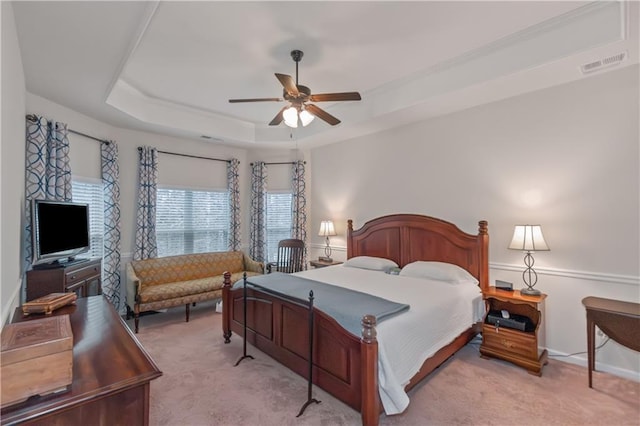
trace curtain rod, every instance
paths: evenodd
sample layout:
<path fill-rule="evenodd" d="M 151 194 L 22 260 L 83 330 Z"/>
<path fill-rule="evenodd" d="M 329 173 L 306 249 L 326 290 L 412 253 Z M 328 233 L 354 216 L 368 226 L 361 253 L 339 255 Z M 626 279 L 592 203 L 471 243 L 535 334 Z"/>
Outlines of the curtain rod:
<path fill-rule="evenodd" d="M 289 161 L 291 162 L 266 162 L 263 164 L 268 165 L 281 165 L 294 164 L 297 162 L 293 161 Z M 255 163 L 250 163 L 250 166 L 253 166 L 254 164 Z M 306 164 L 306 161 L 303 161 L 303 164 Z"/>
<path fill-rule="evenodd" d="M 91 139 L 99 142 L 108 144 L 111 142 L 110 141 L 98 138 L 78 131 L 76 131 L 67 127 L 67 130 L 72 133 Z M 38 121 L 37 120 L 37 116 L 32 114 L 28 114 L 26 117 L 28 121 L 34 122 Z"/>
<path fill-rule="evenodd" d="M 219 161 L 223 162 L 230 163 L 230 160 L 214 158 L 210 157 L 199 156 L 187 154 L 177 153 L 159 150 L 156 151 L 159 153 L 184 157 L 202 159 L 215 161 Z M 138 151 L 142 151 L 142 147 L 138 147 Z"/>

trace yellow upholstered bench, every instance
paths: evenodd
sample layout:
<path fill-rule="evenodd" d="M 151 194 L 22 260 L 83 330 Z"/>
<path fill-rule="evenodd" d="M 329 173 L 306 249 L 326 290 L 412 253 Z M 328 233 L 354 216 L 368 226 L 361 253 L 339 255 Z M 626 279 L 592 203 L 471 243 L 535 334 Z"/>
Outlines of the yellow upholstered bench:
<path fill-rule="evenodd" d="M 202 301 L 221 298 L 224 278 L 223 274 L 227 271 L 231 273 L 231 280 L 236 281 L 242 278 L 245 272 L 250 276 L 262 274 L 264 269 L 263 264 L 253 260 L 241 251 L 202 253 L 172 256 L 133 261 L 127 264 L 127 309 L 129 316 L 132 309 L 135 320 L 135 332 L 138 332 L 140 312 L 162 309 L 182 305 L 186 305 L 186 321 L 189 322 L 189 308 L 190 304 Z"/>

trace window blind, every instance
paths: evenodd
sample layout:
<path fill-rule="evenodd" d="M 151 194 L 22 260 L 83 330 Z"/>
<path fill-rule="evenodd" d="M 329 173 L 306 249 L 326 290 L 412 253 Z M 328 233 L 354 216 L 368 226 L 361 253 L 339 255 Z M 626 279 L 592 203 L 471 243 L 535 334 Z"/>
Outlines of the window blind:
<path fill-rule="evenodd" d="M 267 262 L 277 262 L 277 252 L 278 242 L 283 239 L 291 238 L 292 214 L 292 206 L 293 194 L 289 192 L 266 192 L 266 199 L 266 256 Z"/>
<path fill-rule="evenodd" d="M 89 204 L 90 234 L 90 250 L 77 256 L 79 258 L 87 258 L 102 257 L 103 253 L 104 215 L 103 187 L 102 182 L 92 182 L 86 181 L 72 180 L 72 202 Z"/>
<path fill-rule="evenodd" d="M 228 246 L 230 214 L 229 203 L 229 194 L 227 190 L 213 191 L 186 189 L 158 188 L 157 195 L 156 224 L 156 234 L 159 257 L 183 254 L 222 251 L 226 251 Z"/>

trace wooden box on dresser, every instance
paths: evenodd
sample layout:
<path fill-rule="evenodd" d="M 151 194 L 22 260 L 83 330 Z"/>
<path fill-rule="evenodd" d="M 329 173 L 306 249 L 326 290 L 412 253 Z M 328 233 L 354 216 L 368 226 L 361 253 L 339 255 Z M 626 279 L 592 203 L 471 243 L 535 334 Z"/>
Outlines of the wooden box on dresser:
<path fill-rule="evenodd" d="M 543 367 L 548 361 L 547 349 L 539 349 L 544 346 L 544 329 L 542 325 L 543 320 L 545 293 L 537 296 L 522 295 L 519 290 L 511 291 L 499 290 L 492 286 L 482 293 L 487 310 L 487 315 L 491 312 L 506 310 L 512 315 L 519 315 L 529 318 L 533 325 L 533 331 L 525 331 L 489 324 L 486 317 L 482 327 L 482 343 L 479 349 L 482 357 L 495 357 L 511 362 L 524 368 L 531 374 L 541 376 Z"/>
<path fill-rule="evenodd" d="M 74 261 L 68 265 L 64 265 L 34 269 L 26 272 L 26 300 L 29 301 L 46 295 L 51 293 L 70 292 L 74 292 L 80 297 L 84 297 L 101 294 L 101 258 L 96 258 L 83 261 Z"/>

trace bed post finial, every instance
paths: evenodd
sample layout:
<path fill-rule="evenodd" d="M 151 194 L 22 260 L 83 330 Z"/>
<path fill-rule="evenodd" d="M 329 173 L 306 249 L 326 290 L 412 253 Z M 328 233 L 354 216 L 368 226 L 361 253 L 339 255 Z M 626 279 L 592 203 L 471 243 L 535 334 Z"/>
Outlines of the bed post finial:
<path fill-rule="evenodd" d="M 377 342 L 377 336 L 376 325 L 377 321 L 375 316 L 371 315 L 364 315 L 361 321 L 362 327 L 362 341 L 365 343 L 370 343 Z"/>
<path fill-rule="evenodd" d="M 348 219 L 348 229 L 349 231 L 353 231 L 353 221 L 350 219 Z"/>
<path fill-rule="evenodd" d="M 479 222 L 479 227 L 478 232 L 481 236 L 482 235 L 488 234 L 488 223 L 486 220 L 482 220 L 480 221 Z"/>

